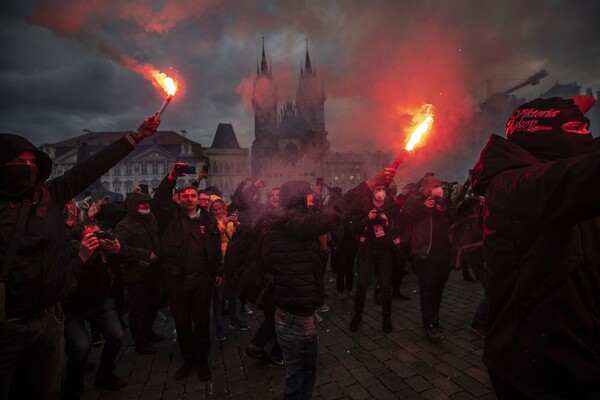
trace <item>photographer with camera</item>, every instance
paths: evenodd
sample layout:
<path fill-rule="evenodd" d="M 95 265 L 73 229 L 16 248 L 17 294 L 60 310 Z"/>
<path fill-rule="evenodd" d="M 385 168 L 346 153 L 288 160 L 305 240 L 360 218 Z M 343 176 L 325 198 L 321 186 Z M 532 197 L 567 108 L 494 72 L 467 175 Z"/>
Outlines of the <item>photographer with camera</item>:
<path fill-rule="evenodd" d="M 387 197 L 387 187 L 383 185 L 377 185 L 372 190 L 372 202 L 373 208 L 368 213 L 364 223 L 365 227 L 359 240 L 358 261 L 358 284 L 356 294 L 354 315 L 350 325 L 350 331 L 357 331 L 361 321 L 365 303 L 366 293 L 373 274 L 377 274 L 381 292 L 382 314 L 382 331 L 388 333 L 392 331 L 391 314 L 392 295 L 391 290 L 392 273 L 395 265 L 395 246 L 399 246 L 401 241 L 398 223 L 400 215 L 399 209 L 391 195 Z"/>
<path fill-rule="evenodd" d="M 410 238 L 410 253 L 415 271 L 418 276 L 422 322 L 425 328 L 428 339 L 434 343 L 443 340 L 444 336 L 439 328 L 439 311 L 443 291 L 451 270 L 449 227 L 447 214 L 448 204 L 441 181 L 434 176 L 427 176 L 421 182 L 422 188 L 420 192 L 413 192 L 403 205 L 403 213 L 407 221 L 411 225 Z"/>
<path fill-rule="evenodd" d="M 153 199 L 152 208 L 158 223 L 161 247 L 166 277 L 166 284 L 171 311 L 174 317 L 178 340 L 184 363 L 176 372 L 175 379 L 184 379 L 195 367 L 199 379 L 205 381 L 212 377 L 207 361 L 210 349 L 209 318 L 213 286 L 221 284 L 223 274 L 221 260 L 221 237 L 216 219 L 205 209 L 199 206 L 197 189 L 192 186 L 184 187 L 179 194 L 179 205 L 172 201 L 172 194 L 178 177 L 185 175 L 188 164 L 177 162 L 169 173 L 158 186 Z"/>
<path fill-rule="evenodd" d="M 74 255 L 71 260 L 71 267 L 79 286 L 62 302 L 65 317 L 64 328 L 67 358 L 65 381 L 63 388 L 63 399 L 78 399 L 82 390 L 87 357 L 92 347 L 92 340 L 86 328 L 86 320 L 95 325 L 103 335 L 105 342 L 95 380 L 95 386 L 117 391 L 126 385 L 126 381 L 114 375 L 115 361 L 124 339 L 124 333 L 113 302 L 109 299 L 108 295 L 114 279 L 113 266 L 119 261 L 114 258 L 120 251 L 121 245 L 114 231 L 102 231 L 94 221 L 76 224 L 72 230 Z"/>

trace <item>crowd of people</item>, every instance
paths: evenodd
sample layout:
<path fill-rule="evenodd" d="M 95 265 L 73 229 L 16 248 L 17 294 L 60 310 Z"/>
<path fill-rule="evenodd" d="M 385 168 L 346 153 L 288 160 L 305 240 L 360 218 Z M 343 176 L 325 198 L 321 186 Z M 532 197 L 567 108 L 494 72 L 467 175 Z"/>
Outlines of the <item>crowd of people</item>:
<path fill-rule="evenodd" d="M 123 201 L 76 202 L 72 199 L 133 150 L 140 141 L 154 134 L 160 122 L 154 115 L 124 137 L 57 178 L 46 182 L 51 170 L 50 158 L 21 136 L 0 133 L 0 243 L 2 251 L 0 329 L 0 398 L 80 398 L 93 340 L 90 329 L 101 334 L 104 344 L 94 383 L 99 387 L 117 391 L 127 385 L 127 380 L 114 374 L 115 362 L 128 328 L 138 354 L 154 354 L 164 337 L 153 329 L 162 306 L 172 315 L 183 362 L 173 377 L 181 381 L 194 371 L 202 382 L 212 378 L 209 360 L 212 340 L 226 341 L 224 314 L 228 314 L 229 330 L 250 330 L 244 315 L 261 311 L 263 321 L 243 353 L 285 371 L 285 399 L 311 399 L 317 371 L 319 339 L 318 324 L 328 309 L 325 290 L 326 270 L 330 266 L 339 305 L 354 301 L 354 313 L 347 329 L 352 333 L 360 329 L 369 285 L 374 284 L 374 301 L 381 306 L 381 331 L 393 332 L 392 300 L 412 300 L 400 290 L 404 273 L 411 270 L 417 275 L 422 327 L 432 344 L 446 340 L 440 325 L 440 306 L 451 269 L 462 270 L 464 280 L 480 282 L 486 290 L 470 327 L 486 340 L 484 357 L 498 398 L 544 398 L 550 389 L 559 398 L 595 398 L 600 384 L 600 254 L 592 240 L 598 236 L 599 194 L 595 180 L 600 175 L 597 145 L 587 130 L 589 100 L 556 98 L 528 103 L 515 111 L 507 126 L 507 140 L 494 135 L 464 183 L 444 182 L 431 172 L 398 190 L 393 179 L 397 169 L 387 167 L 347 192 L 321 182 L 289 181 L 268 191 L 264 204 L 256 199 L 269 182 L 245 178 L 230 195 L 213 186 L 200 190 L 208 176 L 204 169 L 190 186 L 177 188 L 178 178 L 185 176 L 187 164 L 178 161 L 155 189 L 138 188 Z M 586 196 L 578 195 L 585 186 Z"/>

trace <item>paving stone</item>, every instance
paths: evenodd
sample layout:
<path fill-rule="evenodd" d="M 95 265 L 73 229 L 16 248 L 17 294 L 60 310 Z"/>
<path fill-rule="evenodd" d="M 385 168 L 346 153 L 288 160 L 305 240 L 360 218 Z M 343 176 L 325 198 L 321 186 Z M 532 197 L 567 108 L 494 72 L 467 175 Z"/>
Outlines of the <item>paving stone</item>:
<path fill-rule="evenodd" d="M 421 376 L 416 375 L 407 379 L 406 378 L 406 383 L 414 390 L 418 392 L 422 392 L 433 387 L 431 383 L 429 383 L 426 379 Z"/>
<path fill-rule="evenodd" d="M 355 400 L 359 400 L 370 399 L 371 397 L 370 393 L 362 386 L 359 384 L 355 384 L 346 388 L 346 395 L 351 399 Z"/>
<path fill-rule="evenodd" d="M 444 399 L 463 400 L 472 399 L 495 400 L 485 365 L 481 360 L 483 340 L 469 330 L 472 316 L 483 294 L 481 286 L 463 282 L 461 272 L 452 272 L 444 293 L 440 314 L 441 326 L 448 340 L 435 345 L 428 341 L 421 323 L 419 297 L 416 275 L 406 274 L 402 291 L 411 294 L 413 301 L 394 301 L 392 311 L 393 332 L 385 335 L 381 330 L 381 308 L 373 303 L 371 290 L 367 297 L 363 322 L 358 332 L 349 332 L 348 326 L 353 314 L 353 301 L 340 306 L 335 300 L 335 284 L 326 283 L 331 311 L 322 315 L 324 319 L 319 325 L 320 345 L 314 399 Z M 140 355 L 135 353 L 130 336 L 126 336 L 125 345 L 118 356 L 116 373 L 129 379 L 130 384 L 119 392 L 101 391 L 93 386 L 94 373 L 86 374 L 83 400 L 116 399 L 235 399 L 282 399 L 285 386 L 284 370 L 269 367 L 255 359 L 247 357 L 242 353 L 263 320 L 262 314 L 246 317 L 252 329 L 248 332 L 226 330 L 227 341 L 213 343 L 209 360 L 214 378 L 208 383 L 200 382 L 194 372 L 186 380 L 176 381 L 173 376 L 183 362 L 178 344 L 173 338 L 174 323 L 172 319 L 157 319 L 154 329 L 169 338 L 161 343 L 155 355 Z M 89 357 L 90 361 L 98 363 L 102 348 L 94 348 Z M 214 335 L 214 324 L 211 316 L 211 328 Z"/>
<path fill-rule="evenodd" d="M 369 386 L 367 389 L 374 399 L 380 400 L 384 400 L 388 399 L 391 400 L 396 399 L 396 395 L 382 384 L 374 384 L 376 385 Z"/>

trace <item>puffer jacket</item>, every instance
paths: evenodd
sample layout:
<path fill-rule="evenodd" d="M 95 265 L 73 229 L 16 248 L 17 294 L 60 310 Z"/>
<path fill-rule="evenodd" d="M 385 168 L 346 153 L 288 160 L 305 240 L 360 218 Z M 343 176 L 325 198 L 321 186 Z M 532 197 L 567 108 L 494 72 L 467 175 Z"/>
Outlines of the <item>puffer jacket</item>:
<path fill-rule="evenodd" d="M 265 263 L 273 275 L 274 281 L 275 304 L 293 314 L 306 316 L 314 313 L 314 309 L 324 303 L 320 289 L 322 282 L 322 267 L 320 259 L 320 247 L 319 236 L 328 232 L 345 221 L 371 199 L 371 191 L 365 183 L 359 185 L 330 206 L 316 213 L 306 209 L 306 196 L 311 190 L 307 181 L 290 181 L 283 185 L 280 192 L 280 207 L 265 219 L 270 219 L 270 228 L 267 237 L 268 247 Z"/>
<path fill-rule="evenodd" d="M 600 399 L 600 218 L 600 154 L 597 144 L 589 154 L 546 162 L 539 161 L 523 148 L 497 135 L 492 135 L 474 169 L 474 192 L 485 196 L 484 223 L 484 254 L 489 281 L 490 315 L 483 360 L 491 373 L 535 398 L 544 399 Z"/>
<path fill-rule="evenodd" d="M 139 203 L 149 203 L 151 199 L 148 194 L 140 193 L 133 193 L 129 195 L 127 202 L 127 215 L 118 223 L 116 227 L 121 247 L 120 255 L 123 257 L 122 270 L 124 282 L 128 284 L 155 278 L 159 276 L 159 262 L 150 263 L 150 257 L 153 252 L 157 257 L 160 253 L 159 248 L 158 225 L 153 214 L 141 215 L 138 212 L 137 207 Z"/>
<path fill-rule="evenodd" d="M 0 134 L 0 163 L 4 163 L 16 157 L 24 151 L 33 151 L 37 156 L 38 176 L 35 190 L 30 197 L 33 202 L 24 233 L 19 243 L 17 255 L 9 279 L 6 283 L 6 317 L 27 315 L 41 310 L 54 304 L 65 297 L 76 285 L 69 263 L 71 253 L 70 238 L 64 226 L 63 208 L 66 203 L 88 187 L 134 149 L 125 138 L 118 140 L 74 167 L 61 176 L 46 182 L 50 174 L 52 163 L 49 157 L 24 138 L 8 134 Z M 0 258 L 3 262 L 22 203 L 11 199 L 0 198 Z"/>

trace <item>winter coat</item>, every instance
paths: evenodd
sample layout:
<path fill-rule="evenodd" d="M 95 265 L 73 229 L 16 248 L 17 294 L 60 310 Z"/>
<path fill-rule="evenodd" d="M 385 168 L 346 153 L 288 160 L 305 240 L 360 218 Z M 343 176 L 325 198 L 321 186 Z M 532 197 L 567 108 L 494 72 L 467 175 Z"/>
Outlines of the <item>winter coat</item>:
<path fill-rule="evenodd" d="M 113 267 L 118 262 L 115 256 L 105 252 L 101 253 L 98 248 L 86 262 L 81 259 L 77 253 L 79 246 L 79 242 L 74 247 L 73 255 L 71 259 L 70 266 L 75 276 L 77 283 L 77 288 L 66 297 L 62 302 L 63 308 L 67 311 L 88 311 L 103 304 L 107 298 L 114 281 Z"/>
<path fill-rule="evenodd" d="M 141 215 L 138 212 L 137 207 L 140 202 L 148 203 L 151 199 L 149 195 L 142 193 L 133 193 L 129 195 L 127 202 L 127 216 L 120 221 L 116 227 L 121 248 L 120 254 L 123 259 L 122 268 L 123 279 L 126 284 L 134 283 L 156 278 L 159 276 L 159 270 L 160 266 L 158 262 L 151 263 L 150 258 L 151 254 L 159 255 L 160 242 L 158 236 L 158 224 L 153 214 Z"/>
<path fill-rule="evenodd" d="M 168 275 L 179 276 L 183 275 L 183 268 L 186 258 L 189 241 L 189 234 L 192 221 L 184 212 L 179 205 L 172 201 L 172 193 L 177 180 L 170 180 L 166 176 L 159 185 L 153 196 L 152 209 L 158 223 L 161 251 L 165 270 Z M 223 272 L 221 257 L 220 235 L 216 220 L 209 212 L 202 209 L 197 220 L 204 229 L 204 237 L 211 276 L 222 276 Z"/>
<path fill-rule="evenodd" d="M 0 162 L 3 163 L 16 157 L 24 151 L 32 151 L 37 155 L 38 176 L 37 185 L 32 196 L 33 203 L 23 236 L 20 241 L 17 254 L 6 288 L 6 307 L 7 317 L 25 315 L 41 310 L 54 304 L 66 296 L 76 285 L 70 265 L 70 242 L 68 233 L 65 228 L 63 209 L 66 203 L 88 187 L 133 150 L 133 146 L 124 138 L 116 141 L 55 179 L 45 182 L 50 175 L 52 162 L 49 157 L 23 138 L 15 135 L 0 134 Z M 17 217 L 21 208 L 21 202 L 0 198 L 0 257 L 3 261 L 14 230 Z"/>
<path fill-rule="evenodd" d="M 294 314 L 307 316 L 314 312 L 315 307 L 322 305 L 323 301 L 320 289 L 322 282 L 322 265 L 320 259 L 320 246 L 319 237 L 347 220 L 352 214 L 360 209 L 360 205 L 368 203 L 371 197 L 371 191 L 364 183 L 351 190 L 331 206 L 314 213 L 306 208 L 306 195 L 311 192 L 309 183 L 302 181 L 290 181 L 283 185 L 280 192 L 280 207 L 274 211 L 270 219 L 270 228 L 267 236 L 268 248 L 265 264 L 273 275 L 275 292 L 275 304 L 280 307 Z"/>
<path fill-rule="evenodd" d="M 388 225 L 384 225 L 376 220 L 370 220 L 367 216 L 374 206 L 370 203 L 367 208 L 362 210 L 363 218 L 361 222 L 360 243 L 358 258 L 369 258 L 375 249 L 381 250 L 386 249 L 394 250 L 394 255 L 399 250 L 402 238 L 401 239 L 402 230 L 400 224 L 400 210 L 391 197 L 387 197 L 381 209 L 388 219 Z M 384 232 L 384 236 L 376 237 L 375 226 L 381 226 Z"/>
<path fill-rule="evenodd" d="M 485 196 L 484 223 L 484 254 L 489 281 L 490 314 L 483 359 L 491 373 L 535 398 L 562 399 L 600 399 L 600 218 L 600 151 L 549 162 L 541 162 L 520 146 L 497 135 L 492 135 L 474 169 L 474 192 Z"/>
<path fill-rule="evenodd" d="M 424 204 L 426 197 L 420 193 L 416 193 L 410 195 L 404 204 L 402 212 L 405 219 L 410 226 L 409 238 L 410 246 L 410 255 L 428 255 L 433 251 L 440 254 L 450 254 L 449 224 L 446 211 L 439 211 L 435 206 L 432 208 L 427 208 Z"/>

